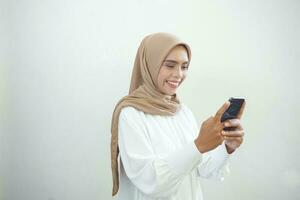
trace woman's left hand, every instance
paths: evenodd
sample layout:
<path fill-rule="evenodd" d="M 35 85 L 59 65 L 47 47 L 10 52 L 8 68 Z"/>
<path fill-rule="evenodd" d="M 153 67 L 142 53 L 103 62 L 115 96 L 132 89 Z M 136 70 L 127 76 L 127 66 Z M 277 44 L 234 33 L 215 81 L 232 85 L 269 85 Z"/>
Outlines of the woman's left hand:
<path fill-rule="evenodd" d="M 245 106 L 245 102 L 244 102 L 236 119 L 226 120 L 224 123 L 225 127 L 235 127 L 235 129 L 230 131 L 225 131 L 224 129 L 221 133 L 225 141 L 226 149 L 227 147 L 227 151 L 230 155 L 232 153 L 242 144 L 244 135 L 244 131 L 242 126 L 240 122 L 241 117 L 243 113 Z"/>

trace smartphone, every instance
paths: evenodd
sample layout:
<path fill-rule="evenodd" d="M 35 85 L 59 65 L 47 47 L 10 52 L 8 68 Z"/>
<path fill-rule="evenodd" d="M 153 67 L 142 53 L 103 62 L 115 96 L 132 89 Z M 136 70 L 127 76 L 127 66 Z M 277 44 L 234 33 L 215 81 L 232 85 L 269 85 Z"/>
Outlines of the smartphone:
<path fill-rule="evenodd" d="M 226 111 L 223 114 L 221 118 L 221 122 L 223 122 L 229 119 L 235 119 L 237 116 L 245 100 L 244 98 L 234 98 L 232 97 L 229 99 L 230 105 Z M 227 127 L 223 129 L 227 131 L 230 130 L 235 130 L 235 127 Z"/>

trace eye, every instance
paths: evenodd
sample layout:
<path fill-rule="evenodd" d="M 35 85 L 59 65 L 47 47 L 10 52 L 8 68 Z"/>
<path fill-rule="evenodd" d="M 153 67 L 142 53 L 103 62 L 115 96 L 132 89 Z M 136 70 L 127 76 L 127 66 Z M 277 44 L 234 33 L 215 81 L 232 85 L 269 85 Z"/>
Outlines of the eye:
<path fill-rule="evenodd" d="M 187 70 L 188 70 L 188 66 L 182 66 L 182 69 Z"/>
<path fill-rule="evenodd" d="M 168 64 L 164 65 L 170 68 L 173 68 L 174 66 L 175 65 Z"/>

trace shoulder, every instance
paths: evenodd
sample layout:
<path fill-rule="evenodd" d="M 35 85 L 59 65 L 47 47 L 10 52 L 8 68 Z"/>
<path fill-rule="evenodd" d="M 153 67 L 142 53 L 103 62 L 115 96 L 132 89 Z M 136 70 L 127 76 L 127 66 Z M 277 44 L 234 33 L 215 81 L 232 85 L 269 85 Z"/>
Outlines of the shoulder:
<path fill-rule="evenodd" d="M 120 112 L 119 119 L 120 120 L 124 120 L 128 121 L 137 122 L 143 120 L 143 119 L 145 116 L 144 112 L 141 111 L 131 106 L 125 106 L 127 107 L 123 107 Z"/>
<path fill-rule="evenodd" d="M 123 107 L 120 112 L 120 116 L 134 116 L 139 115 L 144 112 L 140 111 L 137 109 L 131 106 L 125 106 L 127 107 Z"/>
<path fill-rule="evenodd" d="M 145 128 L 145 116 L 144 112 L 140 111 L 137 109 L 131 106 L 126 106 L 121 109 L 119 117 L 119 125 L 117 126 L 125 127 L 129 128 L 129 127 L 133 128 L 137 130 L 144 130 Z"/>
<path fill-rule="evenodd" d="M 129 118 L 140 117 L 145 117 L 146 114 L 144 112 L 137 109 L 131 106 L 125 106 L 127 107 L 123 107 L 120 112 L 120 117 L 124 118 L 131 117 Z M 193 112 L 191 110 L 186 104 L 182 103 L 181 104 L 180 112 L 190 117 L 191 116 L 193 116 Z"/>

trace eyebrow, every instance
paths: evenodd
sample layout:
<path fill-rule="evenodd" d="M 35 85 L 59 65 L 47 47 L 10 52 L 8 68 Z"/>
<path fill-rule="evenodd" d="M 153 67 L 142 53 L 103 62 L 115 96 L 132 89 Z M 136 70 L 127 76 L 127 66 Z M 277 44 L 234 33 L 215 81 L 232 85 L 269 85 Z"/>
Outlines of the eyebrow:
<path fill-rule="evenodd" d="M 164 60 L 164 62 L 169 62 L 177 64 L 178 62 L 174 60 Z M 184 64 L 188 64 L 190 62 L 187 61 L 185 62 L 182 63 Z"/>

